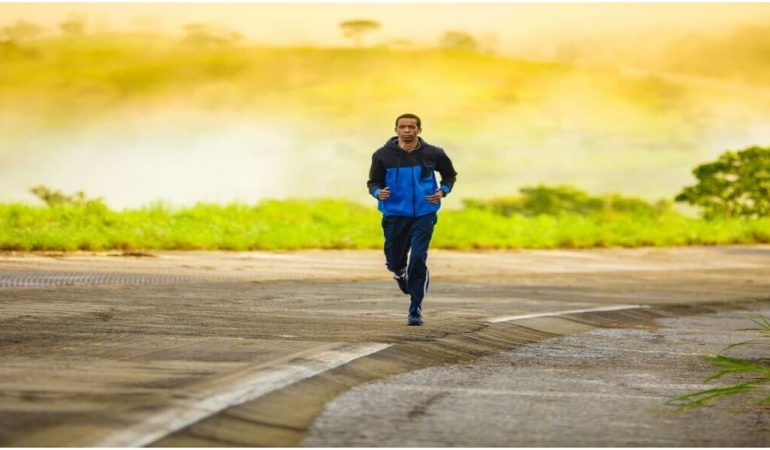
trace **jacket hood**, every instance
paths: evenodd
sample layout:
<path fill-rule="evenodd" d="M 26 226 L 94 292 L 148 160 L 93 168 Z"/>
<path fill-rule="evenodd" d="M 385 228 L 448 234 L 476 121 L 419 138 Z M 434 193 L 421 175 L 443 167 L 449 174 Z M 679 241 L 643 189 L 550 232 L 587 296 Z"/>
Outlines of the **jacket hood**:
<path fill-rule="evenodd" d="M 398 145 L 398 138 L 397 136 L 393 136 L 387 140 L 384 146 L 386 148 L 393 149 L 391 150 L 401 151 L 400 147 Z M 419 147 L 422 147 L 428 144 L 419 136 L 417 138 L 419 142 Z"/>

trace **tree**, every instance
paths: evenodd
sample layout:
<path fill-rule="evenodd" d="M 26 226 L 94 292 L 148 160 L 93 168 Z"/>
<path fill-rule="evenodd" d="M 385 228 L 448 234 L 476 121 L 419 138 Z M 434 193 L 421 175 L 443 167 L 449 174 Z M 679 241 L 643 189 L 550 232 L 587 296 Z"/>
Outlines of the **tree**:
<path fill-rule="evenodd" d="M 59 22 L 59 27 L 63 34 L 70 37 L 75 37 L 82 36 L 85 32 L 85 23 L 84 19 L 77 17 L 71 17 L 66 20 L 60 23 Z"/>
<path fill-rule="evenodd" d="M 478 51 L 480 46 L 478 41 L 470 34 L 462 31 L 446 31 L 439 40 L 439 46 L 446 49 L 467 51 L 472 52 Z"/>
<path fill-rule="evenodd" d="M 183 42 L 190 45 L 203 47 L 220 46 L 224 46 L 233 44 L 242 39 L 243 36 L 239 33 L 228 30 L 224 28 L 206 24 L 195 23 L 184 25 L 185 35 Z"/>
<path fill-rule="evenodd" d="M 7 41 L 16 42 L 21 42 L 35 38 L 42 33 L 42 28 L 35 24 L 26 21 L 18 20 L 14 24 L 3 27 L 0 32 Z"/>
<path fill-rule="evenodd" d="M 719 156 L 716 161 L 697 166 L 692 172 L 699 181 L 696 185 L 686 187 L 674 199 L 679 202 L 685 202 L 702 208 L 704 217 L 708 218 L 725 217 L 746 217 L 753 218 L 770 216 L 770 147 L 753 146 L 741 151 L 728 151 Z"/>
<path fill-rule="evenodd" d="M 358 20 L 351 20 L 339 23 L 339 25 L 342 30 L 343 34 L 346 38 L 352 39 L 357 47 L 362 46 L 364 36 L 373 31 L 380 28 L 380 23 L 370 20 L 360 19 Z"/>

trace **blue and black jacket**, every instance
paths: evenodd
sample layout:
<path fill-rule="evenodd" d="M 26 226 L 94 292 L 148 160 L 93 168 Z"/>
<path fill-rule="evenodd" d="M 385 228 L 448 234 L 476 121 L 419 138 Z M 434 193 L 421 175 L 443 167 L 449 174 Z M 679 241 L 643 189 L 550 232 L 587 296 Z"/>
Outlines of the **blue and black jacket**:
<path fill-rule="evenodd" d="M 426 143 L 423 139 L 418 137 L 419 145 L 416 149 L 409 152 L 400 149 L 397 137 L 391 137 L 383 147 L 374 152 L 367 185 L 370 194 L 376 198 L 381 188 L 389 187 L 391 195 L 387 200 L 379 200 L 378 209 L 386 216 L 395 216 L 418 217 L 435 212 L 440 208 L 440 204 L 431 204 L 425 199 L 425 195 L 432 195 L 439 187 L 435 175 L 435 170 L 441 174 L 441 189 L 445 196 L 452 190 L 457 174 L 449 158 L 443 149 Z"/>

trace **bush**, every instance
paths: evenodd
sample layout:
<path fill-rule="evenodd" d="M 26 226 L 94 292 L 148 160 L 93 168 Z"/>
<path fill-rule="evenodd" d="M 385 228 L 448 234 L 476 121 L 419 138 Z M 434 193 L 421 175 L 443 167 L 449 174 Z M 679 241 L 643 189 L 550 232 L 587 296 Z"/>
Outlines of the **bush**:
<path fill-rule="evenodd" d="M 584 192 L 568 186 L 551 187 L 541 185 L 534 187 L 525 187 L 520 190 L 521 196 L 503 197 L 485 201 L 473 199 L 463 199 L 464 207 L 490 211 L 503 216 L 509 217 L 515 214 L 527 216 L 550 215 L 556 216 L 567 214 L 587 215 L 608 214 L 629 214 L 647 216 L 656 216 L 670 210 L 670 204 L 666 202 L 661 202 L 653 204 L 641 199 L 620 196 L 616 194 L 594 197 Z"/>
<path fill-rule="evenodd" d="M 30 189 L 31 193 L 46 203 L 50 207 L 54 207 L 60 205 L 70 205 L 89 208 L 89 209 L 106 210 L 107 208 L 102 198 L 89 199 L 83 191 L 79 191 L 72 195 L 68 195 L 58 190 L 54 190 L 43 185 L 39 185 Z"/>

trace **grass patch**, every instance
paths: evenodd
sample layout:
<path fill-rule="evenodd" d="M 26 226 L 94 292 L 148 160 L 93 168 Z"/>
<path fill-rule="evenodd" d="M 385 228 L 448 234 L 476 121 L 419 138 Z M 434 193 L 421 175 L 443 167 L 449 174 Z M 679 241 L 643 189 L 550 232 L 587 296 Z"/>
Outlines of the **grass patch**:
<path fill-rule="evenodd" d="M 89 250 L 98 251 L 118 249 L 126 250 L 276 250 L 311 248 L 337 249 L 342 248 L 367 248 L 372 246 L 377 237 L 378 214 L 365 207 L 342 200 L 326 200 L 312 201 L 294 200 L 278 201 L 273 200 L 254 205 L 235 203 L 224 205 L 200 203 L 192 207 L 174 209 L 162 204 L 157 204 L 138 209 L 114 211 L 102 206 L 57 205 L 49 207 L 41 207 L 19 204 L 0 204 L 0 250 Z"/>
<path fill-rule="evenodd" d="M 201 203 L 191 207 L 175 208 L 159 203 L 136 209 L 112 211 L 101 200 L 33 206 L 26 204 L 0 204 L 0 251 L 217 250 L 375 249 L 382 246 L 381 216 L 374 203 L 365 205 L 338 199 L 289 199 L 285 200 L 267 200 L 255 205 L 239 203 L 223 204 Z M 525 249 L 667 246 L 770 243 L 770 218 L 705 220 L 687 217 L 662 204 L 647 204 L 642 201 L 611 196 L 598 198 L 575 195 L 576 201 L 563 200 L 555 207 L 548 188 L 539 188 L 516 198 L 466 202 L 463 210 L 440 212 L 432 248 L 468 250 L 477 249 Z"/>

